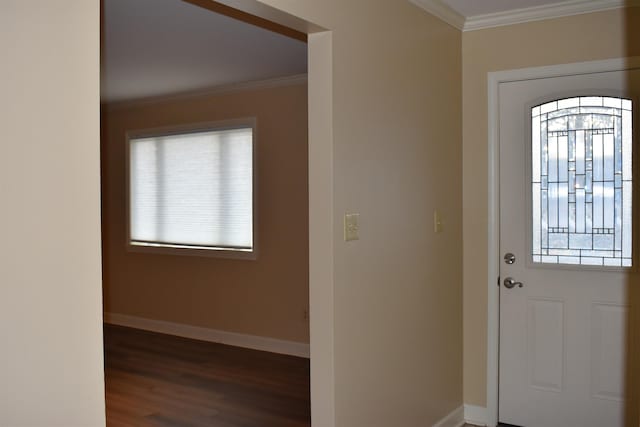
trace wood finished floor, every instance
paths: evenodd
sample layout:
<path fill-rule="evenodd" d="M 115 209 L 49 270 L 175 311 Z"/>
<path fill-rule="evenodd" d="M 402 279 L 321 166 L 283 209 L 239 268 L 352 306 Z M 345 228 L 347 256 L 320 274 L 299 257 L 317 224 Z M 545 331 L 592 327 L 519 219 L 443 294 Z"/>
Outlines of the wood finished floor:
<path fill-rule="evenodd" d="M 186 339 L 105 324 L 105 369 L 107 426 L 152 427 L 305 427 L 310 426 L 309 359 L 300 358 Z"/>

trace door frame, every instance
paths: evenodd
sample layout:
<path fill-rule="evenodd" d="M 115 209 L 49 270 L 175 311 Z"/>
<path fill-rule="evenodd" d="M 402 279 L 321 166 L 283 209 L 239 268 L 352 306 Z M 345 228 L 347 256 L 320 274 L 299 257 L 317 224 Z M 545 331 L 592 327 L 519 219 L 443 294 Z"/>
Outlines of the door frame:
<path fill-rule="evenodd" d="M 503 83 L 555 77 L 570 76 L 606 72 L 623 71 L 640 67 L 640 57 L 628 57 L 603 60 L 545 66 L 498 71 L 488 73 L 488 206 L 487 287 L 488 294 L 487 313 L 487 351 L 486 384 L 487 425 L 493 427 L 498 424 L 499 386 L 498 378 L 499 374 L 499 288 L 497 284 L 500 268 L 500 249 L 499 245 L 500 233 L 500 189 L 499 182 L 500 176 L 499 111 L 499 86 Z"/>

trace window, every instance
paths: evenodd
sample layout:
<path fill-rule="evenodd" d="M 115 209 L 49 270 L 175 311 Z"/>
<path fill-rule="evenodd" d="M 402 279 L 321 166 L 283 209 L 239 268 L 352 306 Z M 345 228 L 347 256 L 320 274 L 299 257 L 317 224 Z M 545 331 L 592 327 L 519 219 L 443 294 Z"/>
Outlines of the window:
<path fill-rule="evenodd" d="M 537 263 L 568 264 L 631 267 L 632 260 L 632 100 L 614 97 L 591 96 L 566 98 L 536 106 L 531 110 L 532 231 L 533 261 Z"/>
<path fill-rule="evenodd" d="M 245 122 L 241 126 L 211 126 L 160 132 L 132 132 L 128 139 L 129 161 L 129 243 L 132 248 L 152 250 L 159 248 L 171 249 L 175 252 L 194 252 L 245 257 L 251 257 L 255 251 L 254 172 L 254 124 Z"/>

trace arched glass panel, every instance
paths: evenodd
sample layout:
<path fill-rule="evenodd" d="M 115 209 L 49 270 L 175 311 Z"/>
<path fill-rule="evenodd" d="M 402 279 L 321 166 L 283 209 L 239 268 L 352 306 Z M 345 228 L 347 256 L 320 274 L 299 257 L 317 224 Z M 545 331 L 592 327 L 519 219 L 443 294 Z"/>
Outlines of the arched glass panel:
<path fill-rule="evenodd" d="M 627 267 L 632 266 L 632 100 L 613 97 L 592 96 L 560 99 L 531 108 L 532 245 L 533 263 L 612 266 Z"/>

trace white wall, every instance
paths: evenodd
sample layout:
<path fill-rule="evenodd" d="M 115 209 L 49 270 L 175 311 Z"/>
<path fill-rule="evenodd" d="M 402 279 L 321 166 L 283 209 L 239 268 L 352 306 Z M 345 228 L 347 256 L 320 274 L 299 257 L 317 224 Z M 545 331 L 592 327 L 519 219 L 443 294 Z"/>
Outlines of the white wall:
<path fill-rule="evenodd" d="M 100 258 L 99 131 L 99 2 L 83 0 L 34 1 L 2 0 L 0 4 L 0 51 L 2 55 L 0 70 L 0 321 L 0 426 L 100 426 L 105 424 L 104 414 Z"/>

